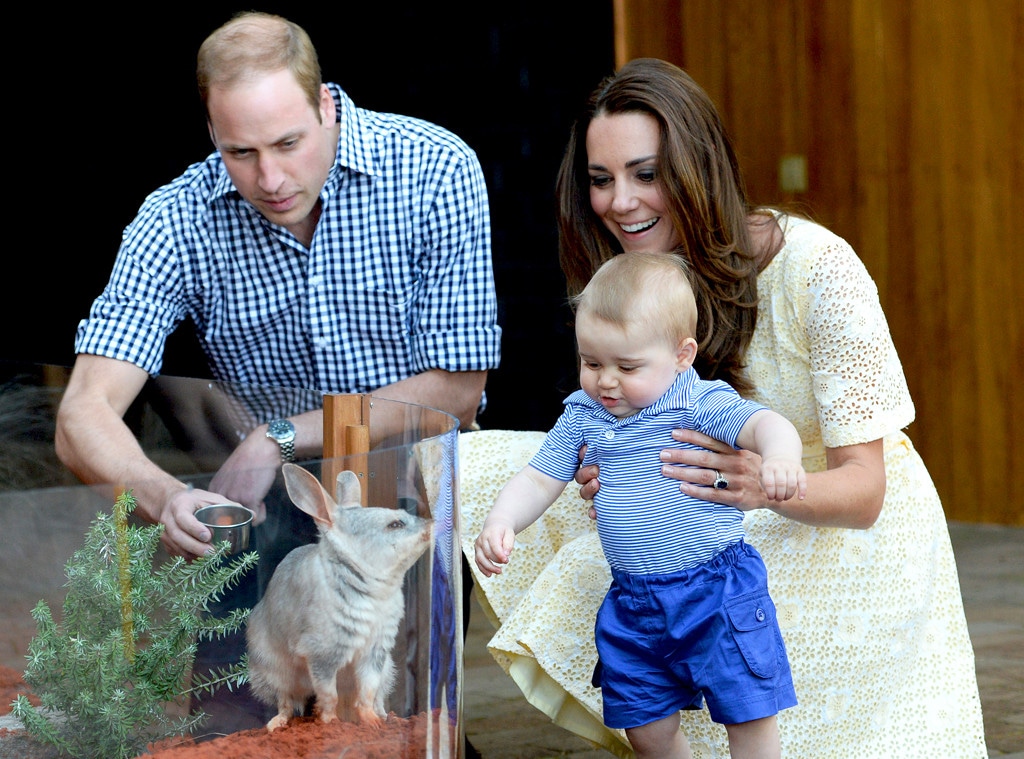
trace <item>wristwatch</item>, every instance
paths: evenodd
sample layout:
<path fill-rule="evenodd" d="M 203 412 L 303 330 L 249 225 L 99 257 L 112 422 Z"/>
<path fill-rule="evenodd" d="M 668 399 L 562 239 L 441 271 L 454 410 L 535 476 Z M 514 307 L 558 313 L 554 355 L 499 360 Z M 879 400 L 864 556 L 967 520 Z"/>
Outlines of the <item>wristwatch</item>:
<path fill-rule="evenodd" d="M 295 428 L 293 423 L 286 419 L 276 419 L 269 422 L 266 436 L 276 442 L 280 447 L 280 451 L 282 462 L 292 462 L 295 458 Z"/>

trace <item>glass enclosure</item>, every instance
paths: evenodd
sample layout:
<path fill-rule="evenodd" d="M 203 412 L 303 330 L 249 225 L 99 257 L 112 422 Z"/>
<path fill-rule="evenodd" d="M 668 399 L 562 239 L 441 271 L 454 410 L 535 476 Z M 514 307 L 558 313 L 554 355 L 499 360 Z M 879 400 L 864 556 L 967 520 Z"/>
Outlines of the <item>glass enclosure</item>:
<path fill-rule="evenodd" d="M 313 473 L 332 497 L 339 472 L 352 471 L 357 475 L 364 505 L 398 510 L 431 520 L 429 546 L 403 575 L 402 592 L 403 609 L 391 653 L 397 673 L 384 710 L 401 721 L 416 719 L 419 732 L 410 730 L 406 756 L 463 756 L 462 701 L 462 564 L 457 515 L 457 419 L 439 410 L 366 396 L 332 396 L 325 412 L 325 449 L 332 457 L 298 458 L 296 463 Z M 0 363 L 0 532 L 3 548 L 0 552 L 0 666 L 23 671 L 29 643 L 38 631 L 30 611 L 42 599 L 59 619 L 68 563 L 98 513 L 110 513 L 121 483 L 84 486 L 56 459 L 53 440 L 56 410 L 69 374 L 61 367 Z M 125 418 L 149 458 L 197 491 L 217 491 L 215 475 L 241 440 L 258 425 L 276 417 L 290 417 L 324 406 L 324 398 L 315 392 L 227 384 L 188 378 L 153 378 Z M 252 525 L 250 547 L 261 555 L 254 571 L 257 595 L 240 596 L 250 602 L 263 592 L 278 562 L 295 545 L 318 540 L 314 522 L 296 509 L 277 466 L 274 472 L 245 473 L 272 483 Z M 354 401 L 358 419 L 338 418 L 336 403 Z M 356 540 L 356 550 L 381 550 L 373 540 Z M 339 678 L 339 700 L 346 701 L 348 682 Z M 155 561 L 171 558 L 161 548 Z M 187 709 L 188 703 L 168 707 Z"/>

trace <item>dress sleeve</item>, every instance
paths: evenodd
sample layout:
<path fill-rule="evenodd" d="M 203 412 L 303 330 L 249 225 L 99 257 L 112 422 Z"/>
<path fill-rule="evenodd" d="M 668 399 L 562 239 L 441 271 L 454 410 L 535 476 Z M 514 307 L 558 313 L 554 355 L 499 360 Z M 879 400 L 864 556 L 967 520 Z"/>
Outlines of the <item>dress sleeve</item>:
<path fill-rule="evenodd" d="M 815 396 L 823 442 L 826 447 L 839 447 L 875 440 L 906 426 L 914 420 L 914 408 L 903 371 L 880 303 L 876 286 L 866 269 L 849 244 L 820 227 L 811 226 L 821 232 L 820 239 L 805 249 L 809 253 L 804 260 L 807 287 L 805 320 L 813 390 Z"/>

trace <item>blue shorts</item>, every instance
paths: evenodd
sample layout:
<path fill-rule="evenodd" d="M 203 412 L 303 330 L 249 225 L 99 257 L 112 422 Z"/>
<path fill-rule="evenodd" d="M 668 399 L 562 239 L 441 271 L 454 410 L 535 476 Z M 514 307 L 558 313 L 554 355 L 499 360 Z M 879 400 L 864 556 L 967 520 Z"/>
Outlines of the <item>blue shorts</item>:
<path fill-rule="evenodd" d="M 767 572 L 759 552 L 741 540 L 705 564 L 675 574 L 637 575 L 612 570 L 613 582 L 599 610 L 595 628 L 605 724 L 615 729 L 639 727 L 685 709 L 700 709 L 705 698 L 712 719 L 721 724 L 736 724 L 770 716 L 797 703 L 786 651 L 767 586 Z"/>

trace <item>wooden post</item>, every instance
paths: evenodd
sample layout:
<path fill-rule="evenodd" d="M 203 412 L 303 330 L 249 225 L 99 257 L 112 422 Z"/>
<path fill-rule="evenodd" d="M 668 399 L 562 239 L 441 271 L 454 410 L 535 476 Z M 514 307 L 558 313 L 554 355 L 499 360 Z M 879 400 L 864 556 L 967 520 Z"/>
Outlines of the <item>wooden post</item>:
<path fill-rule="evenodd" d="M 324 462 L 322 475 L 323 485 L 328 492 L 336 493 L 337 476 L 344 468 L 355 472 L 360 479 L 362 504 L 367 505 L 370 485 L 368 468 L 370 399 L 369 394 L 329 394 L 324 396 L 323 413 Z"/>

